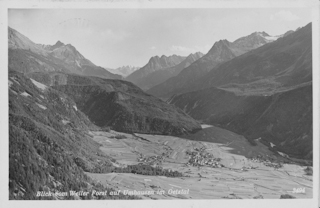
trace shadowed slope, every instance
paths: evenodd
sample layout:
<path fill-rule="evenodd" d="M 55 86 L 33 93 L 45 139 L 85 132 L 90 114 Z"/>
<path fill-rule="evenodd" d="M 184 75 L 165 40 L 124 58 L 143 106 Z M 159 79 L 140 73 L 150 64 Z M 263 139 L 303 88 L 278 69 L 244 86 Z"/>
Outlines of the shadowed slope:
<path fill-rule="evenodd" d="M 232 92 L 215 88 L 210 88 L 193 92 L 187 93 L 173 97 L 170 103 L 182 109 L 194 118 L 235 132 L 244 136 L 251 141 L 260 137 L 265 141 L 270 142 L 276 145 L 273 149 L 282 151 L 295 157 L 311 159 L 312 157 L 312 83 L 292 89 L 266 96 L 262 95 L 238 95 Z"/>
<path fill-rule="evenodd" d="M 56 89 L 68 95 L 76 102 L 79 109 L 87 115 L 92 122 L 99 126 L 104 127 L 109 126 L 118 131 L 176 135 L 182 134 L 200 129 L 199 123 L 194 120 L 182 111 L 175 107 L 164 102 L 159 99 L 145 93 L 139 88 L 129 82 L 117 80 L 110 80 L 92 77 L 86 77 L 60 73 L 34 73 L 29 75 L 40 82 L 52 85 Z"/>

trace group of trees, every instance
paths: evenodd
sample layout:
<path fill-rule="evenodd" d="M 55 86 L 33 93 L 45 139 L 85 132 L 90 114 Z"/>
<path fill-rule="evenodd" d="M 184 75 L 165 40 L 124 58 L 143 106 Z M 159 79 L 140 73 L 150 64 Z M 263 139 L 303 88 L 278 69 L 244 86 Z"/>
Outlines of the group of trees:
<path fill-rule="evenodd" d="M 37 191 L 63 192 L 76 191 L 104 191 L 108 190 L 108 193 L 112 190 L 104 187 L 102 185 L 94 182 L 84 173 L 82 168 L 76 164 L 70 151 L 66 151 L 65 147 L 59 145 L 56 141 L 60 139 L 58 135 L 54 135 L 44 127 L 36 125 L 33 120 L 27 117 L 13 114 L 10 115 L 9 130 L 9 199 L 21 199 L 38 200 L 43 199 L 47 200 L 54 199 L 54 197 L 36 197 Z M 93 197 L 90 195 L 86 197 L 79 197 L 82 199 L 136 199 L 139 197 L 133 196 L 121 195 L 115 196 L 107 195 Z M 108 169 L 109 165 L 105 163 L 106 172 L 111 172 L 113 169 Z M 62 199 L 75 199 L 75 197 L 67 196 Z"/>
<path fill-rule="evenodd" d="M 170 177 L 182 177 L 183 175 L 183 174 L 177 171 L 172 171 L 169 169 L 163 169 L 160 167 L 153 167 L 149 165 L 143 164 L 139 164 L 137 165 L 129 165 L 126 167 L 119 168 L 121 167 L 116 167 L 113 171 L 113 172 L 122 173 L 130 173 L 146 175 L 154 175 Z"/>

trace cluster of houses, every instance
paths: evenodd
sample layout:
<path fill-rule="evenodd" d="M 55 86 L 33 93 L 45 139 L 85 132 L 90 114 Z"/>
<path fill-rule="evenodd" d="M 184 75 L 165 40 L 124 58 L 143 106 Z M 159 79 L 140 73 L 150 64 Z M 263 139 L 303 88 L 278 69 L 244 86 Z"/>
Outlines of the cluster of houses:
<path fill-rule="evenodd" d="M 195 148 L 194 151 L 188 151 L 186 152 L 188 156 L 189 154 L 189 160 L 186 165 L 195 166 L 207 166 L 215 168 L 219 168 L 224 167 L 223 165 L 218 162 L 222 159 L 218 158 L 216 158 L 211 154 L 207 152 L 204 151 L 204 148 L 199 148 L 201 149 Z"/>
<path fill-rule="evenodd" d="M 241 170 L 244 171 L 248 171 L 250 169 L 256 169 L 257 167 L 250 166 L 246 167 L 244 165 L 244 168 L 243 166 Z"/>
<path fill-rule="evenodd" d="M 263 165 L 270 167 L 274 167 L 272 168 L 278 169 L 283 167 L 283 164 L 281 163 L 273 163 L 269 161 L 267 161 L 263 163 L 265 164 Z"/>
<path fill-rule="evenodd" d="M 282 165 L 284 164 L 277 162 L 272 162 L 275 160 L 272 158 L 264 158 L 263 156 L 259 155 L 258 156 L 253 158 L 249 158 L 249 160 L 251 160 L 253 162 L 258 162 L 262 163 L 266 166 L 276 168 L 274 169 L 278 169 L 284 166 Z"/>

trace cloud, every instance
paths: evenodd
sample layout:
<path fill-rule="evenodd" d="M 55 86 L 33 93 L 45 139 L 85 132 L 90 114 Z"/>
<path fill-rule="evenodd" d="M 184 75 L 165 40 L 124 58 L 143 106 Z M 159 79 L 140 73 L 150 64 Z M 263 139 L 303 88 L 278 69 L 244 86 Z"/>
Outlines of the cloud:
<path fill-rule="evenodd" d="M 155 50 L 156 48 L 157 47 L 153 46 L 149 48 L 152 50 Z"/>
<path fill-rule="evenodd" d="M 290 21 L 294 21 L 300 19 L 300 17 L 296 15 L 289 11 L 282 10 L 278 12 L 274 14 L 273 13 L 270 17 L 270 20 L 275 20 Z"/>
<path fill-rule="evenodd" d="M 195 47 L 196 51 L 199 51 L 205 54 L 210 50 L 213 45 L 211 44 L 207 44 L 203 46 L 197 46 Z"/>
<path fill-rule="evenodd" d="M 171 51 L 176 52 L 178 52 L 189 53 L 187 54 L 192 53 L 199 52 L 199 51 L 203 53 L 207 53 L 210 48 L 213 45 L 197 46 L 196 46 L 193 48 L 181 46 L 172 45 L 170 48 Z"/>

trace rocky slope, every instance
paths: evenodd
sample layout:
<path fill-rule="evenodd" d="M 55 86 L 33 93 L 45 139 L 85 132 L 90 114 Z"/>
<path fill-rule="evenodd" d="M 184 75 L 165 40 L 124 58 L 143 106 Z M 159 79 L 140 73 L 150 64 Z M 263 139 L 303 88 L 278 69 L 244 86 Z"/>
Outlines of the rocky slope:
<path fill-rule="evenodd" d="M 139 88 L 129 82 L 117 80 L 110 80 L 92 77 L 88 77 L 59 73 L 31 73 L 30 77 L 40 82 L 53 87 L 55 89 L 66 94 L 75 101 L 79 110 L 85 113 L 92 122 L 101 127 L 110 127 L 115 130 L 126 132 L 135 132 L 157 134 L 161 134 L 178 135 L 198 130 L 200 127 L 199 123 L 194 120 L 182 111 L 175 107 L 164 102 L 159 99 L 145 93 Z"/>
<path fill-rule="evenodd" d="M 82 54 L 77 51 L 75 47 L 70 44 L 64 44 L 59 41 L 53 45 L 45 45 L 37 44 L 33 42 L 29 39 L 15 30 L 9 27 L 8 37 L 9 51 L 9 67 L 17 69 L 21 69 L 21 72 L 28 73 L 38 71 L 60 71 L 84 75 L 95 76 L 114 79 L 121 79 L 121 76 L 113 74 L 101 67 L 95 65 L 89 60 L 85 58 Z"/>
<path fill-rule="evenodd" d="M 139 83 L 143 78 L 155 71 L 174 66 L 182 62 L 186 57 L 179 56 L 175 55 L 169 56 L 162 55 L 161 57 L 157 56 L 152 57 L 147 64 L 138 70 L 134 72 L 127 77 L 126 76 L 126 80 L 131 82 L 135 84 Z"/>
<path fill-rule="evenodd" d="M 176 76 L 171 78 L 164 82 L 151 88 L 147 92 L 158 97 L 164 98 L 168 98 L 175 94 L 178 94 L 194 90 L 189 86 L 194 86 L 198 79 L 202 77 L 212 69 L 220 65 L 221 64 L 249 51 L 257 48 L 265 44 L 273 41 L 280 37 L 274 37 L 270 36 L 264 32 L 256 32 L 244 37 L 238 39 L 233 42 L 229 42 L 228 40 L 221 40 L 215 43 L 214 44 L 207 54 L 184 69 Z"/>
<path fill-rule="evenodd" d="M 177 75 L 185 68 L 189 66 L 204 55 L 200 52 L 196 52 L 198 53 L 191 54 L 179 64 L 168 68 L 164 68 L 160 70 L 155 71 L 138 80 L 135 84 L 144 90 L 147 90 L 167 80 L 168 79 Z"/>

